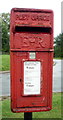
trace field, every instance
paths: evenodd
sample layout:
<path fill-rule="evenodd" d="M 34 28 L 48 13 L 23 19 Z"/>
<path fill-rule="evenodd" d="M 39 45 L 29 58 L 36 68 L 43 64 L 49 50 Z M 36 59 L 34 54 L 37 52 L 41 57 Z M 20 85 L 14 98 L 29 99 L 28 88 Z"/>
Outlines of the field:
<path fill-rule="evenodd" d="M 57 118 L 61 118 L 61 93 L 53 93 L 53 107 L 51 111 L 45 112 L 34 112 L 33 114 L 33 118 Z M 10 99 L 6 98 L 8 99 L 3 100 L 2 103 L 2 118 L 23 118 L 23 113 L 12 113 L 10 107 Z M 1 105 L 1 100 L 0 103 Z M 38 119 L 38 120 L 39 120 L 40 119 Z"/>
<path fill-rule="evenodd" d="M 60 103 L 63 103 L 61 100 L 61 93 L 53 93 L 53 107 L 51 111 L 45 112 L 34 112 L 33 114 L 33 118 L 36 118 L 34 120 L 37 118 L 40 118 L 36 120 L 39 120 L 41 118 L 61 118 L 61 105 L 63 108 L 63 105 Z M 2 102 L 0 99 L 0 106 L 1 108 L 1 102 L 2 104 L 2 112 L 0 108 L 0 116 L 1 119 L 1 115 L 2 113 L 2 118 L 6 118 L 7 119 L 8 118 L 13 118 L 12 120 L 14 120 L 14 118 L 18 118 L 23 118 L 24 114 L 22 113 L 12 113 L 10 107 L 10 100 L 8 97 L 7 99 L 3 99 Z M 10 55 L 0 55 L 0 71 L 6 71 L 10 69 Z M 2 119 L 4 120 L 6 119 L 4 119 Z"/>

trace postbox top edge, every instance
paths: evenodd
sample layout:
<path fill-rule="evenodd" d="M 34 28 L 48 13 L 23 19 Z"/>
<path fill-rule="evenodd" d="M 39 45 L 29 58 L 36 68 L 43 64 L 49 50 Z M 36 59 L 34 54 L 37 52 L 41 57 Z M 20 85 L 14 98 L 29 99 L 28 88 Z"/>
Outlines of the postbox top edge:
<path fill-rule="evenodd" d="M 41 9 L 29 8 L 12 8 L 11 11 L 12 13 L 12 11 L 17 12 L 36 12 L 41 13 L 39 12 L 43 13 L 41 12 L 48 13 L 53 13 L 53 10 L 49 9 Z"/>

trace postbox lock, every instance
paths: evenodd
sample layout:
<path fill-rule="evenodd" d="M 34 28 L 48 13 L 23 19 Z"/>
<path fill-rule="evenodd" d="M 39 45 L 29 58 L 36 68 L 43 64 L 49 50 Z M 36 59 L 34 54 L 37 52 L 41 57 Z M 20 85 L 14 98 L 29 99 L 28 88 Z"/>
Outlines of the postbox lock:
<path fill-rule="evenodd" d="M 29 59 L 36 59 L 36 52 L 29 52 Z"/>

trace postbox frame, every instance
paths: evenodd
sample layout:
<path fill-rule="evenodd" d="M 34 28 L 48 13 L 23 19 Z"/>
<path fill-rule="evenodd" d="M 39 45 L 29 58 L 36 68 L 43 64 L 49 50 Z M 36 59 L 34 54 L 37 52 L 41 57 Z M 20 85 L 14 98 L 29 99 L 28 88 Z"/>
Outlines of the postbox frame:
<path fill-rule="evenodd" d="M 41 10 L 37 9 L 27 9 L 17 8 L 13 8 L 11 12 L 11 19 L 10 34 L 11 34 L 10 37 L 10 42 L 11 40 L 10 45 L 10 49 L 11 67 L 10 65 L 11 69 L 11 101 L 12 105 L 11 103 L 11 108 L 13 112 L 37 112 L 44 111 L 48 111 L 52 109 L 52 82 L 51 78 L 52 74 L 52 70 L 53 60 L 52 61 L 53 57 L 53 11 L 51 10 L 45 10 L 41 9 L 43 10 L 39 9 Z M 18 58 L 14 56 L 16 56 L 16 54 L 17 52 L 19 56 L 19 53 L 23 53 L 22 52 L 26 53 L 27 51 L 27 58 L 25 58 L 25 60 L 23 60 L 24 58 L 20 58 L 22 59 L 22 71 L 23 69 L 23 65 L 24 61 L 28 60 L 26 61 L 41 61 L 41 65 L 43 63 L 44 65 L 44 61 L 42 58 L 42 60 L 38 58 L 37 59 L 38 54 L 42 53 L 41 52 L 43 53 L 44 51 L 44 55 L 47 51 L 48 53 L 48 67 L 51 68 L 51 73 L 50 73 L 50 69 L 48 70 L 49 71 L 47 72 L 51 74 L 50 75 L 48 74 L 47 79 L 49 79 L 48 83 L 46 84 L 48 85 L 47 90 L 48 90 L 47 93 L 47 106 L 43 107 L 45 106 L 36 107 L 35 105 L 35 108 L 32 104 L 32 107 L 27 107 L 27 106 L 20 108 L 22 107 L 17 107 L 16 102 L 17 104 L 17 98 L 16 94 L 17 90 L 16 91 L 17 85 L 17 80 L 16 82 L 14 78 L 15 76 L 15 70 L 16 72 L 15 67 L 16 65 L 15 58 Z M 52 14 L 51 23 L 51 33 L 49 34 L 51 34 L 50 38 L 51 36 L 50 47 L 51 45 L 50 49 L 48 48 L 44 48 L 41 50 L 40 48 L 40 51 L 35 49 L 31 50 L 33 49 L 28 49 L 28 52 L 26 48 L 25 51 L 21 49 L 15 48 L 13 48 L 13 38 L 14 36 L 12 35 L 15 35 L 15 25 L 14 20 L 16 11 L 17 12 L 28 12 L 26 13 L 30 12 L 34 13 L 36 12 L 37 14 L 45 12 L 43 13 L 50 13 Z M 29 57 L 29 53 L 31 52 L 36 52 L 36 59 L 30 59 Z M 33 96 L 37 97 L 37 95 L 31 95 L 27 96 L 27 97 L 33 97 Z M 32 25 L 29 27 L 33 27 Z M 26 96 L 25 95 L 24 99 L 26 97 Z M 22 26 L 25 27 L 25 25 Z M 35 24 L 34 27 L 36 27 Z M 41 28 L 41 26 L 38 27 Z M 23 92 L 23 87 L 22 90 Z M 14 14 L 14 18 L 13 16 Z M 50 77 L 50 80 L 49 78 Z"/>

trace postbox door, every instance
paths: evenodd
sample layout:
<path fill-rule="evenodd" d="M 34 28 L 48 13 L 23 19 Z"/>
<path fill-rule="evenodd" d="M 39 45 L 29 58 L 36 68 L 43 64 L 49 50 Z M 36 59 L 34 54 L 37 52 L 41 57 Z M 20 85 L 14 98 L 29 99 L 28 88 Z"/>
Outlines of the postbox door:
<path fill-rule="evenodd" d="M 14 78 L 12 79 L 15 79 L 11 81 L 13 81 L 12 85 L 16 86 L 15 87 L 13 91 L 15 90 L 15 94 L 14 92 L 15 95 L 16 107 L 23 107 L 21 108 L 25 107 L 40 106 L 48 106 L 48 95 L 50 91 L 47 90 L 49 89 L 48 87 L 49 85 L 47 84 L 50 84 L 50 90 L 51 88 L 51 84 L 49 82 L 51 78 L 51 73 L 49 76 L 49 69 L 52 70 L 52 68 L 51 68 L 49 59 L 51 59 L 52 58 L 50 53 L 50 56 L 48 52 L 45 52 L 45 55 L 44 52 L 35 52 L 36 56 L 36 58 L 32 60 L 33 59 L 29 59 L 29 56 L 30 52 L 15 52 L 10 54 L 12 54 L 11 58 L 12 56 L 12 67 L 13 71 L 12 76 L 14 75 Z M 37 87 L 38 91 L 39 92 L 35 93 L 36 91 L 34 90 L 30 91 L 32 92 L 27 91 L 29 92 L 27 94 L 26 90 L 32 90 L 31 89 L 28 85 L 28 89 L 26 87 L 25 94 L 24 93 L 24 84 L 25 84 L 24 80 L 24 76 L 26 73 L 24 75 L 24 69 L 25 65 L 24 67 L 25 64 L 23 63 L 28 62 L 28 64 L 31 62 L 33 62 L 33 64 L 37 62 L 38 66 L 37 65 L 34 67 L 38 67 L 40 68 L 36 68 L 40 74 L 40 78 L 39 76 L 38 79 L 34 79 L 37 80 L 38 83 L 37 83 L 36 82 L 36 86 L 38 84 L 38 88 Z M 35 83 L 33 84 L 34 77 L 34 75 L 32 75 L 34 71 L 33 70 L 31 74 L 30 74 L 33 80 L 32 81 L 29 81 L 30 82 L 31 82 L 32 85 L 34 85 L 35 85 Z M 33 89 L 35 88 L 32 86 L 31 86 L 32 88 Z M 31 84 L 26 83 L 26 84 L 30 85 Z M 40 83 L 38 81 L 39 79 Z M 28 82 L 28 81 L 27 79 L 27 83 Z M 49 67 L 50 65 L 50 69 Z M 41 70 L 38 70 L 39 69 Z M 29 73 L 29 70 L 28 71 Z M 27 75 L 26 76 L 27 78 Z M 28 76 L 29 78 L 29 75 Z M 39 90 L 40 89 L 40 92 Z"/>

